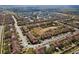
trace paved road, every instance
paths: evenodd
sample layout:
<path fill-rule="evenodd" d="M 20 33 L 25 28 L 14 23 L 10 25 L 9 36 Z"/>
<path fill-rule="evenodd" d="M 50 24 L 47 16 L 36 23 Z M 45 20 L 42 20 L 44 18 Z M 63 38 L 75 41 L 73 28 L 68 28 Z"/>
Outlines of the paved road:
<path fill-rule="evenodd" d="M 75 46 L 77 47 L 73 47 L 75 48 L 68 51 L 64 53 L 69 54 L 75 53 L 74 54 L 78 53 L 79 55 L 79 46 Z"/>
<path fill-rule="evenodd" d="M 4 27 L 5 26 L 1 26 L 1 31 L 0 29 L 1 33 L 0 31 L 0 37 L 1 45 L 0 50 L 1 48 L 0 52 L 2 55 L 3 51 L 3 42 L 4 30 L 3 31 Z"/>
<path fill-rule="evenodd" d="M 53 21 L 55 22 L 66 26 L 70 28 L 74 28 L 74 30 L 77 30 L 75 31 L 79 30 L 78 28 L 71 26 L 67 24 L 61 23 L 63 22 Z"/>
<path fill-rule="evenodd" d="M 73 34 L 70 32 L 67 33 L 58 35 L 58 36 L 53 37 L 50 39 L 48 39 L 44 41 L 40 44 L 32 45 L 28 45 L 28 47 L 33 48 L 34 48 L 39 45 L 44 46 L 50 45 L 49 44 L 49 43 L 55 40 L 60 40 L 66 38 L 67 36 L 71 36 Z M 75 34 L 78 33 L 79 33 L 79 32 L 74 32 Z"/>
<path fill-rule="evenodd" d="M 1 41 L 1 37 L 3 26 L 0 26 L 0 43 Z"/>
<path fill-rule="evenodd" d="M 24 37 L 22 32 L 20 28 L 17 24 L 16 18 L 13 16 L 12 17 L 14 20 L 15 24 L 14 24 L 17 32 L 19 36 L 20 40 L 22 40 L 22 46 L 26 47 L 28 44 L 28 43 L 25 37 Z"/>

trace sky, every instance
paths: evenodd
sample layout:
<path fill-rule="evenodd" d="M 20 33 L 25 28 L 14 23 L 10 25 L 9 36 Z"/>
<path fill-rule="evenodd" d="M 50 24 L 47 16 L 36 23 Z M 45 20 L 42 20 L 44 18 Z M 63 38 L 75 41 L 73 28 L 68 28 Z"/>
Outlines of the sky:
<path fill-rule="evenodd" d="M 78 5 L 0 5 L 0 7 L 6 7 L 4 8 L 13 7 L 34 7 L 47 8 L 72 8 L 79 7 Z"/>

